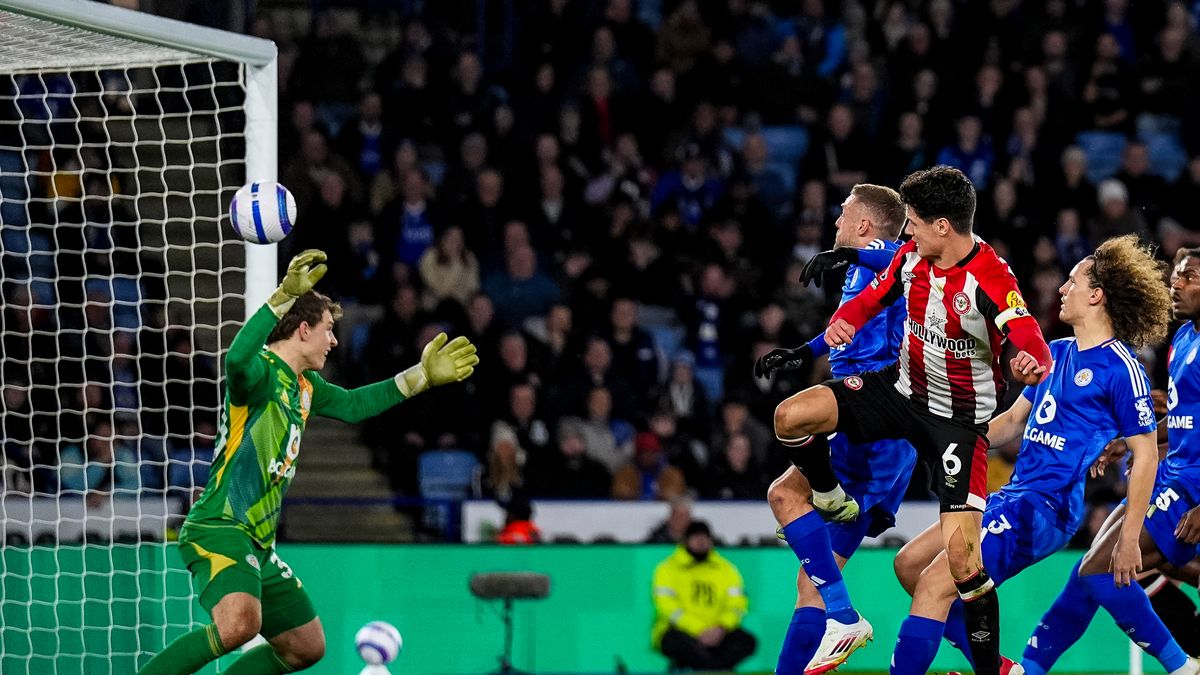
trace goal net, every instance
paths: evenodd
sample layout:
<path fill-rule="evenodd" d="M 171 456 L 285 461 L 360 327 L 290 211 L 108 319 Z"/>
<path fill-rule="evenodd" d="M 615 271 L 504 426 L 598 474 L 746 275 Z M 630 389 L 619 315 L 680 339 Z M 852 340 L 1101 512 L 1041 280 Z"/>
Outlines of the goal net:
<path fill-rule="evenodd" d="M 265 97 L 252 79 L 262 68 L 203 47 L 216 44 L 274 48 L 272 44 L 77 0 L 0 1 L 0 295 L 3 360 L 0 369 L 0 535 L 0 673 L 131 673 L 178 635 L 208 620 L 192 596 L 191 581 L 171 543 L 182 517 L 205 482 L 219 423 L 221 358 L 246 312 L 246 247 L 229 229 L 225 207 L 249 172 L 262 179 L 274 178 L 274 131 L 269 132 L 269 161 L 247 167 L 247 100 L 260 95 L 274 117 L 273 69 Z"/>

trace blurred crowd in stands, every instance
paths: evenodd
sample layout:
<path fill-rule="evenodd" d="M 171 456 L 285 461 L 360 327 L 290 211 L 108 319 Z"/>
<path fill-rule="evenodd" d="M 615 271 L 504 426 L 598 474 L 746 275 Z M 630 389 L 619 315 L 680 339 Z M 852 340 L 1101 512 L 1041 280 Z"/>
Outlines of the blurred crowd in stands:
<path fill-rule="evenodd" d="M 452 452 L 465 489 L 485 498 L 758 499 L 786 462 L 773 446 L 772 410 L 785 397 L 828 376 L 824 362 L 765 381 L 751 378 L 752 361 L 777 345 L 794 346 L 820 331 L 839 298 L 837 282 L 818 288 L 798 284 L 799 269 L 812 254 L 831 246 L 840 203 L 859 181 L 896 186 L 908 172 L 942 162 L 964 170 L 980 191 L 975 230 L 1009 260 L 1048 339 L 1070 333 L 1057 317 L 1064 272 L 1106 237 L 1133 232 L 1160 245 L 1166 259 L 1181 245 L 1200 245 L 1200 97 L 1190 95 L 1200 83 L 1199 5 L 1161 0 L 990 0 L 536 0 L 532 2 L 364 2 L 315 11 L 263 0 L 247 30 L 279 43 L 279 176 L 297 198 L 301 224 L 279 249 L 282 262 L 306 247 L 326 250 L 331 270 L 321 287 L 346 305 L 335 380 L 355 386 L 388 376 L 416 362 L 423 344 L 441 329 L 478 343 L 482 360 L 474 379 L 414 399 L 365 425 L 364 437 L 397 494 L 421 496 L 424 458 Z M 166 337 L 163 371 L 175 386 L 216 375 L 218 363 L 187 358 L 188 346 Z M 1121 469 L 1114 467 L 1091 491 L 1098 506 L 1121 498 Z M 1016 448 L 994 449 L 995 488 L 1007 478 Z M 1161 350 L 1142 355 L 1155 383 L 1166 382 Z M 6 303 L 4 325 L 27 325 L 38 318 Z M 123 450 L 91 439 L 73 451 L 80 456 Z M 215 428 L 181 420 L 211 447 Z M 7 409 L 37 404 L 6 388 Z M 928 497 L 924 475 L 916 475 L 910 497 Z M 120 406 L 122 378 L 104 395 Z M 64 473 L 61 480 L 88 480 L 85 470 Z"/>

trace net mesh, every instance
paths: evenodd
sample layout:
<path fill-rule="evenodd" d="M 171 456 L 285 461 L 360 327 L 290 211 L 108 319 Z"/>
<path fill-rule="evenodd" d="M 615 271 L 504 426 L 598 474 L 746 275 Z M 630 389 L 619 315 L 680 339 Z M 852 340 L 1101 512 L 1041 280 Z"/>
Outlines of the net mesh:
<path fill-rule="evenodd" d="M 224 221 L 227 203 L 244 178 L 244 67 L 0 12 L 0 292 L 2 311 L 0 522 L 4 539 L 0 570 L 0 673 L 130 673 L 176 636 L 207 620 L 194 601 L 189 576 L 168 544 L 183 514 L 205 483 L 217 429 L 221 357 L 243 315 L 244 247 Z"/>

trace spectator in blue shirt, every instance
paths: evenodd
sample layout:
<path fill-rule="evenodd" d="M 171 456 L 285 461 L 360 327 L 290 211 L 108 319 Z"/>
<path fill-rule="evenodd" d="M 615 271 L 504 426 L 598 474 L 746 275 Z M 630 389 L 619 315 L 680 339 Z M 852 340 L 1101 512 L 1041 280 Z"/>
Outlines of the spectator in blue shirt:
<path fill-rule="evenodd" d="M 674 206 L 680 215 L 684 225 L 690 232 L 695 232 L 705 216 L 715 205 L 722 192 L 721 180 L 707 175 L 707 164 L 700 147 L 694 143 L 690 143 L 682 149 L 682 160 L 680 169 L 665 173 L 654 189 L 651 198 L 651 207 L 655 212 L 668 203 Z"/>
<path fill-rule="evenodd" d="M 497 316 L 510 326 L 519 327 L 530 317 L 545 315 L 560 297 L 560 289 L 550 277 L 538 270 L 536 255 L 531 246 L 526 245 L 516 247 L 506 253 L 506 270 L 492 274 L 484 281 L 483 290 L 493 300 Z"/>
<path fill-rule="evenodd" d="M 982 135 L 982 127 L 980 119 L 974 115 L 965 115 L 956 122 L 957 142 L 942 149 L 938 156 L 937 163 L 960 169 L 971 181 L 977 190 L 984 191 L 988 189 L 990 179 L 995 162 L 994 154 L 991 142 Z"/>

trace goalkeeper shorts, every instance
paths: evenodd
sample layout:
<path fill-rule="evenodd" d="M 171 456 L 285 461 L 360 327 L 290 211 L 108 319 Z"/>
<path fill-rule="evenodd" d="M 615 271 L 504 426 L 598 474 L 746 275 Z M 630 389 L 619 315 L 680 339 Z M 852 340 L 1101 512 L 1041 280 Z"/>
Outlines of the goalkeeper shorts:
<path fill-rule="evenodd" d="M 264 549 L 242 530 L 234 527 L 199 527 L 185 526 L 180 534 L 179 545 L 180 555 L 193 577 L 200 603 L 210 615 L 219 601 L 230 593 L 241 592 L 248 593 L 259 599 L 262 605 L 262 626 L 259 634 L 268 639 L 316 619 L 316 611 L 300 580 L 274 550 Z"/>

